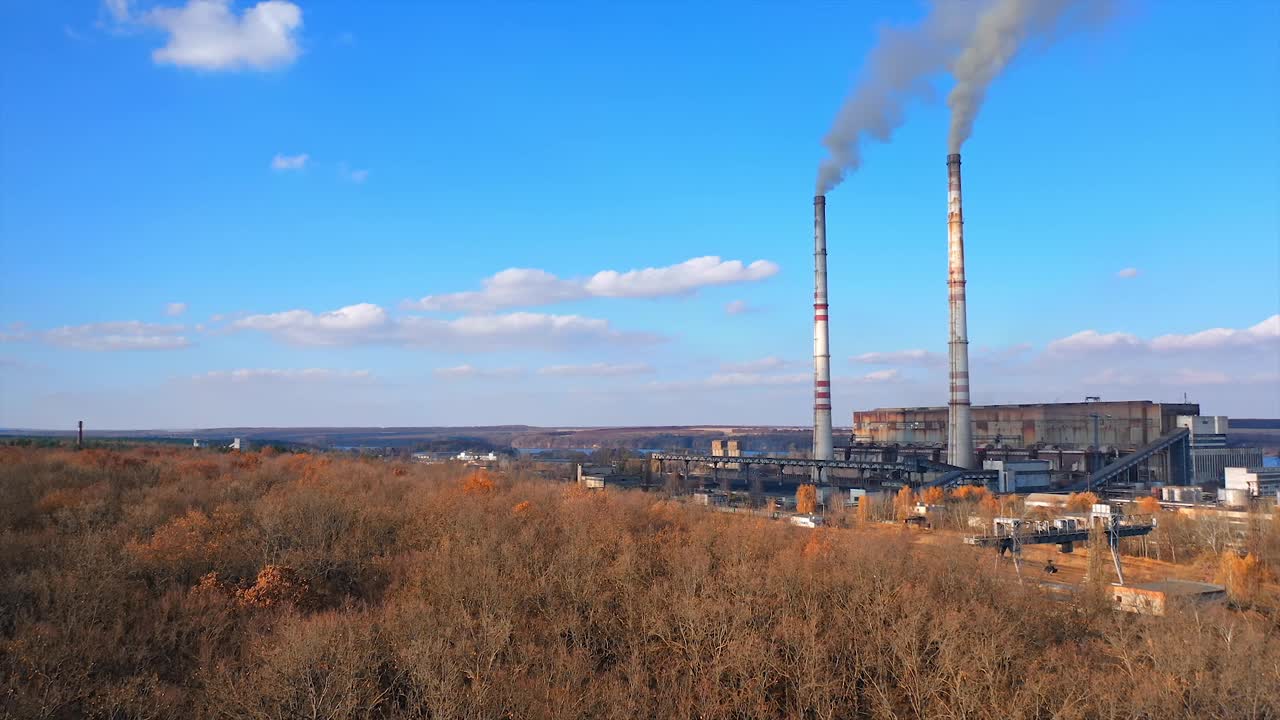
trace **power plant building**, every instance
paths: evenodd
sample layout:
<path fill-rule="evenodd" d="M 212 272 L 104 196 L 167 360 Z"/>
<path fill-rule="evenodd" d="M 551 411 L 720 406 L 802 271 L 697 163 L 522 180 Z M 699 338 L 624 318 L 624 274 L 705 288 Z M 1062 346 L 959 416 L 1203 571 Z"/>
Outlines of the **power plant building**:
<path fill-rule="evenodd" d="M 1179 429 L 1179 417 L 1199 415 L 1199 404 L 1172 404 L 1143 401 L 1097 402 L 975 406 L 971 407 L 973 440 L 976 447 L 1087 449 L 1095 446 L 1095 427 L 1098 447 L 1126 451 L 1138 448 Z M 885 445 L 945 447 L 948 437 L 948 407 L 912 407 L 908 408 L 882 408 L 854 412 L 853 433 L 855 442 Z"/>

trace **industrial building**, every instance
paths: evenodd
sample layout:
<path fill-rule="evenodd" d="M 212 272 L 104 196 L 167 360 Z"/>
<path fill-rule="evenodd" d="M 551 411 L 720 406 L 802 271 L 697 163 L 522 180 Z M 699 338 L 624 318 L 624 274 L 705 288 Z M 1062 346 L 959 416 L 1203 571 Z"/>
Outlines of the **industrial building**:
<path fill-rule="evenodd" d="M 1089 448 L 1112 448 L 1122 452 L 1136 449 L 1178 429 L 1178 418 L 1199 416 L 1200 406 L 1194 403 L 1170 404 L 1147 401 L 1086 402 L 972 406 L 973 440 L 977 448 L 1025 448 L 1036 447 L 1069 450 L 1083 450 Z M 880 408 L 853 413 L 853 442 L 889 445 L 943 446 L 947 443 L 948 407 L 914 407 L 910 408 Z"/>
<path fill-rule="evenodd" d="M 1233 490 L 1244 492 L 1251 498 L 1255 498 L 1267 496 L 1275 496 L 1280 489 L 1280 468 L 1260 467 L 1256 466 L 1251 468 L 1239 467 L 1226 467 L 1224 473 L 1224 488 L 1229 493 Z"/>
<path fill-rule="evenodd" d="M 1127 586 L 1123 585 L 1112 586 L 1113 599 L 1118 609 L 1134 613 L 1154 615 L 1165 615 L 1172 605 L 1208 605 L 1225 603 L 1228 594 L 1223 586 L 1200 582 L 1180 580 L 1166 580 Z"/>

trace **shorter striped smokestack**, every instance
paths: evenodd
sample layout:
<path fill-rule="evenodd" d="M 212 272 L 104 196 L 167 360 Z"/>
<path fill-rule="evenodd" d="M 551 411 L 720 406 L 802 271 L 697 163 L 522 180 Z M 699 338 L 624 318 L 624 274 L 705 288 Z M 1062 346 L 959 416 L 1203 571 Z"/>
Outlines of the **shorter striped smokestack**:
<path fill-rule="evenodd" d="M 969 385 L 969 369 L 967 347 L 967 320 L 964 259 L 963 218 L 961 191 L 961 159 L 959 153 L 947 155 L 948 179 L 948 280 L 950 321 L 949 344 L 949 382 L 950 392 L 948 422 L 948 448 L 949 464 L 963 468 L 974 468 L 974 454 Z"/>
<path fill-rule="evenodd" d="M 814 201 L 815 249 L 814 253 L 815 273 L 814 308 L 814 414 L 813 459 L 834 459 L 833 450 L 828 316 L 825 196 L 816 195 Z M 814 479 L 820 479 L 820 474 L 815 468 Z"/>

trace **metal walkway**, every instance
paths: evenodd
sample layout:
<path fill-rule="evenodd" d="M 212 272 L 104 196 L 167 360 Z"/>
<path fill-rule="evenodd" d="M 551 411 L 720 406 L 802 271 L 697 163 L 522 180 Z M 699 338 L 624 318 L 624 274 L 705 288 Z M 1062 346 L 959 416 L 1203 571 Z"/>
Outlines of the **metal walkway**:
<path fill-rule="evenodd" d="M 942 477 L 921 485 L 921 487 L 946 486 L 955 484 L 993 481 L 997 476 L 997 471 L 979 470 L 967 470 L 919 456 L 908 456 L 894 462 L 862 460 L 821 460 L 809 458 L 797 458 L 758 456 L 727 456 L 675 453 L 651 453 L 649 459 L 664 462 L 668 461 L 705 464 L 717 467 L 725 465 L 822 468 L 827 469 L 850 469 L 891 474 L 897 473 L 914 474 L 941 473 Z"/>
<path fill-rule="evenodd" d="M 992 470 L 969 470 L 954 468 L 939 477 L 922 485 L 923 488 L 936 487 L 949 487 L 957 485 L 978 483 L 985 484 L 995 481 L 998 477 L 998 471 Z"/>
<path fill-rule="evenodd" d="M 860 460 L 821 460 L 809 458 L 796 458 L 757 456 L 729 456 L 662 453 L 651 453 L 648 458 L 655 460 L 720 465 L 730 464 L 739 465 L 759 465 L 781 467 L 796 467 L 894 471 L 916 473 L 933 472 L 926 463 L 913 458 L 898 462 L 887 462 Z"/>
<path fill-rule="evenodd" d="M 1019 533 L 1016 537 L 1009 534 L 970 536 L 963 538 L 966 544 L 990 547 L 999 547 L 1015 541 L 1021 545 L 1044 544 L 1059 544 L 1089 541 L 1091 529 L 1087 526 L 1075 529 L 1058 529 L 1042 532 Z M 1150 517 L 1130 517 L 1117 522 L 1103 531 L 1103 535 L 1113 535 L 1120 538 L 1146 535 L 1154 529 L 1154 523 Z"/>

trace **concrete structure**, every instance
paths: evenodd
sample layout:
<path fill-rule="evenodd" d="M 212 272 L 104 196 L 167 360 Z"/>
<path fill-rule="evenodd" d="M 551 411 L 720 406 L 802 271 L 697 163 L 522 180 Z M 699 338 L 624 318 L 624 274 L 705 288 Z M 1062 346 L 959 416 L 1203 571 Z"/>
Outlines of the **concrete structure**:
<path fill-rule="evenodd" d="M 1241 467 L 1227 467 L 1224 472 L 1225 490 L 1242 490 L 1247 492 L 1249 496 L 1254 498 L 1275 495 L 1280 489 L 1280 468 L 1260 467 L 1245 468 Z"/>
<path fill-rule="evenodd" d="M 1260 448 L 1218 448 L 1192 447 L 1191 458 L 1194 471 L 1194 482 L 1198 484 L 1223 486 L 1225 479 L 1225 470 L 1229 467 L 1245 468 L 1262 466 L 1263 454 Z"/>
<path fill-rule="evenodd" d="M 1191 448 L 1227 448 L 1227 438 L 1229 430 L 1229 420 L 1227 416 L 1200 416 L 1179 416 L 1176 421 L 1178 427 L 1185 427 L 1191 432 Z"/>
<path fill-rule="evenodd" d="M 1045 448 L 1082 449 L 1094 446 L 1095 415 L 1097 422 L 1098 445 L 1124 452 L 1138 448 L 1178 429 L 1177 418 L 1184 415 L 1199 415 L 1199 406 L 1195 404 L 1163 404 L 1146 401 L 1067 403 L 973 406 L 972 411 L 975 447 Z M 854 441 L 880 444 L 943 444 L 947 442 L 948 407 L 914 407 L 910 408 L 880 408 L 853 413 Z"/>
<path fill-rule="evenodd" d="M 711 444 L 711 455 L 718 457 L 741 457 L 742 453 L 741 443 L 737 440 L 713 440 Z M 736 463 L 725 463 L 724 468 L 730 470 L 739 470 L 741 466 Z"/>
<path fill-rule="evenodd" d="M 496 454 L 491 451 L 485 455 L 478 452 L 466 451 L 461 451 L 454 459 L 466 462 L 496 462 L 498 458 Z"/>
<path fill-rule="evenodd" d="M 576 469 L 577 476 L 576 483 L 588 489 L 604 489 L 606 484 L 606 480 L 604 475 L 594 475 L 585 473 L 582 465 L 578 465 Z"/>
<path fill-rule="evenodd" d="M 950 395 L 948 409 L 948 425 L 947 444 L 949 464 L 966 469 L 974 469 L 973 430 L 970 405 L 966 299 L 964 258 L 963 219 L 961 191 L 961 156 L 957 153 L 947 155 L 948 181 L 948 282 L 950 323 L 948 349 Z"/>
<path fill-rule="evenodd" d="M 1025 492 L 1048 489 L 1052 479 L 1050 462 L 1046 460 L 1027 460 L 1019 461 L 985 460 L 982 469 L 997 470 L 997 492 L 1004 493 Z"/>
<path fill-rule="evenodd" d="M 1112 586 L 1112 593 L 1117 609 L 1141 614 L 1164 615 L 1173 604 L 1203 604 L 1226 603 L 1226 592 L 1223 586 L 1199 582 L 1179 580 L 1164 581 L 1125 586 Z"/>
<path fill-rule="evenodd" d="M 1198 504 L 1201 500 L 1202 492 L 1199 486 L 1164 486 L 1159 488 L 1161 501 L 1169 503 Z"/>
<path fill-rule="evenodd" d="M 1055 510 L 1061 510 L 1065 509 L 1068 502 L 1069 496 L 1065 494 L 1031 493 L 1024 500 L 1025 507 L 1040 507 L 1049 508 Z"/>
<path fill-rule="evenodd" d="M 825 196 L 819 195 L 814 198 L 814 260 L 815 268 L 814 311 L 814 429 L 812 459 L 829 460 L 834 458 L 833 452 L 828 311 Z M 821 480 L 822 468 L 813 468 L 814 480 Z"/>
<path fill-rule="evenodd" d="M 1241 509 L 1245 509 L 1249 507 L 1251 498 L 1250 490 L 1246 488 L 1223 487 L 1218 489 L 1218 496 L 1219 504 L 1226 508 Z"/>

